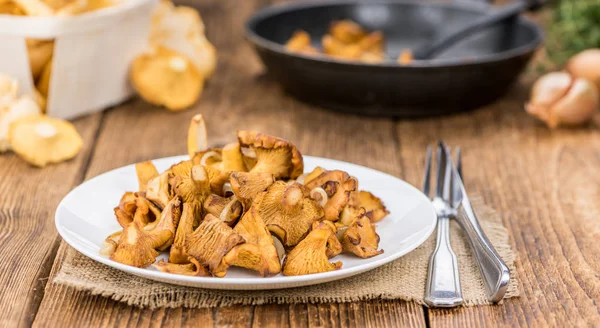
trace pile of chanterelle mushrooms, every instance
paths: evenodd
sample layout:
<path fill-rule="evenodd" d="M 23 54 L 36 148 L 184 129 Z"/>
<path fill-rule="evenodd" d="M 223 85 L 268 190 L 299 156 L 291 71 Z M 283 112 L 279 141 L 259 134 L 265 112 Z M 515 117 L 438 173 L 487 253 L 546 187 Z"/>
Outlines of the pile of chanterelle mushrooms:
<path fill-rule="evenodd" d="M 108 236 L 101 253 L 118 262 L 137 267 L 152 265 L 160 271 L 194 276 L 210 276 L 223 277 L 231 265 L 256 271 L 264 277 L 280 274 L 301 275 L 341 269 L 342 261 L 330 262 L 332 258 L 343 252 L 366 258 L 381 254 L 384 250 L 378 250 L 379 239 L 374 224 L 389 213 L 379 198 L 366 191 L 359 191 L 357 179 L 343 171 L 318 168 L 303 175 L 303 158 L 295 146 L 284 140 L 257 132 L 241 131 L 237 133 L 238 141 L 219 148 L 207 149 L 205 122 L 201 115 L 196 115 L 191 122 L 188 139 L 189 160 L 179 162 L 160 174 L 151 162 L 137 163 L 136 168 L 139 184 L 139 192 L 126 192 L 114 210 L 117 221 L 124 229 Z M 162 260 L 155 263 L 160 251 L 169 251 L 168 263 Z"/>

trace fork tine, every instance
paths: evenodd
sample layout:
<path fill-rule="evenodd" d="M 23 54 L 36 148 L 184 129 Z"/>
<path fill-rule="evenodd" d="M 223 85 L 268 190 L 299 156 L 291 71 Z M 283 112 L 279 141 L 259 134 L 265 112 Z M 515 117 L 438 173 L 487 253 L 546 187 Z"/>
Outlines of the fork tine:
<path fill-rule="evenodd" d="M 461 150 L 459 146 L 457 146 L 455 151 L 456 155 L 457 166 L 457 170 L 462 180 L 463 175 L 462 170 L 462 161 Z"/>
<path fill-rule="evenodd" d="M 427 152 L 425 164 L 425 170 L 423 182 L 423 193 L 429 197 L 430 189 L 430 174 L 431 168 L 432 152 L 432 148 L 430 144 L 427 148 Z"/>
<path fill-rule="evenodd" d="M 452 185 L 451 181 L 452 173 L 451 174 L 452 166 L 452 159 L 450 155 L 450 149 L 445 145 L 443 145 L 444 156 L 445 162 L 444 160 L 445 165 L 444 169 L 445 169 L 444 175 L 443 190 L 443 194 L 442 196 L 444 201 L 450 203 L 451 199 L 450 199 L 452 191 Z"/>
<path fill-rule="evenodd" d="M 435 197 L 443 198 L 444 192 L 444 183 L 445 183 L 444 179 L 445 175 L 447 158 L 446 153 L 446 148 L 444 142 L 440 141 L 437 148 L 437 172 L 435 192 Z"/>
<path fill-rule="evenodd" d="M 457 180 L 453 178 L 452 183 L 452 203 L 455 208 L 458 204 L 461 192 L 459 184 L 455 182 Z M 460 147 L 456 147 L 455 151 L 456 155 L 456 170 L 460 178 L 462 179 L 462 158 L 461 151 Z"/>

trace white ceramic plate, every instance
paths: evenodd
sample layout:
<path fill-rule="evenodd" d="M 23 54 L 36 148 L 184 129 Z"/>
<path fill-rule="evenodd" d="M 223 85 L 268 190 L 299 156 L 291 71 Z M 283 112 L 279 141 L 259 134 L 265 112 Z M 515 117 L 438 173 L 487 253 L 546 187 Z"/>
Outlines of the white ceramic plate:
<path fill-rule="evenodd" d="M 340 270 L 330 272 L 299 276 L 279 276 L 264 278 L 249 270 L 232 267 L 224 278 L 196 277 L 164 273 L 151 268 L 137 268 L 118 263 L 100 255 L 99 250 L 106 236 L 121 229 L 114 217 L 113 210 L 124 192 L 137 190 L 138 184 L 134 166 L 130 165 L 103 174 L 83 183 L 68 194 L 59 205 L 56 212 L 56 228 L 65 241 L 78 251 L 94 260 L 114 268 L 139 276 L 154 280 L 180 285 L 216 289 L 226 289 L 249 290 L 289 288 L 316 284 L 340 279 L 361 273 L 378 267 L 394 260 L 413 250 L 424 242 L 434 230 L 436 223 L 436 217 L 430 201 L 418 190 L 406 182 L 387 174 L 365 167 L 333 160 L 304 156 L 306 172 L 318 166 L 328 169 L 341 169 L 358 178 L 360 189 L 369 191 L 381 198 L 391 214 L 377 224 L 377 231 L 380 236 L 380 246 L 385 252 L 380 255 L 367 259 L 343 254 L 335 257 L 335 261 L 340 260 L 344 263 Z M 175 163 L 187 159 L 187 155 L 153 160 L 160 173 Z M 163 253 L 160 258 L 167 259 L 167 253 Z"/>

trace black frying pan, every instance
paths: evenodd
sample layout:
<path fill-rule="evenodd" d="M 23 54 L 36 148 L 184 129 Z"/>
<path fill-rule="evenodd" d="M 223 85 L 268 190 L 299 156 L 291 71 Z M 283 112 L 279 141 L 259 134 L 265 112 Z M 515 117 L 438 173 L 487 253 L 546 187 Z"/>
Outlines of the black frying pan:
<path fill-rule="evenodd" d="M 394 61 L 403 48 L 415 49 L 446 31 L 452 31 L 495 10 L 486 4 L 472 1 L 444 3 L 375 0 L 366 2 L 348 1 L 334 1 L 277 5 L 257 12 L 247 23 L 247 35 L 271 75 L 290 93 L 301 99 L 330 109 L 366 115 L 413 117 L 436 115 L 471 109 L 490 103 L 505 93 L 524 68 L 542 41 L 542 32 L 534 23 L 523 18 L 516 18 L 482 30 L 457 43 L 431 60 L 414 62 L 408 66 L 401 66 Z M 323 56 L 318 57 L 288 52 L 283 46 L 296 30 L 303 29 L 311 35 L 315 46 L 320 48 L 320 41 L 332 20 L 350 19 L 370 30 L 382 30 L 386 40 L 386 52 L 391 61 L 374 65 L 341 61 Z"/>

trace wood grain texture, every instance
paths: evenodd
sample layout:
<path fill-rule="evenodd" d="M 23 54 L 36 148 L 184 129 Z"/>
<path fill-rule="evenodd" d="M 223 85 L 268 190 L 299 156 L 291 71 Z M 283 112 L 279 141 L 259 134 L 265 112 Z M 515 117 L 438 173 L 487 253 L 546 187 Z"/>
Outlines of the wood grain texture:
<path fill-rule="evenodd" d="M 94 141 L 102 114 L 96 114 L 76 121 L 75 126 L 84 140 L 84 147 L 78 156 L 71 161 L 57 165 L 51 165 L 41 169 L 32 167 L 13 153 L 3 154 L 0 158 L 0 284 L 0 327 L 29 326 L 33 320 L 42 296 L 58 246 L 59 241 L 54 225 L 54 210 L 62 198 L 75 186 L 81 182 Z"/>
<path fill-rule="evenodd" d="M 522 296 L 495 307 L 479 307 L 456 310 L 430 310 L 429 315 L 431 327 L 450 326 L 480 326 L 487 322 L 510 326 L 596 326 L 599 321 L 600 281 L 598 277 L 600 246 L 597 241 L 600 234 L 599 208 L 597 204 L 600 195 L 599 172 L 600 136 L 596 122 L 586 128 L 551 131 L 525 114 L 521 106 L 526 100 L 528 86 L 517 86 L 509 96 L 484 110 L 440 119 L 398 123 L 397 130 L 404 170 L 403 178 L 414 184 L 420 181 L 423 168 L 424 147 L 433 140 L 443 139 L 450 145 L 460 145 L 463 151 L 465 181 L 469 192 L 482 194 L 486 202 L 503 214 L 503 221 L 510 232 L 512 246 L 518 255 L 517 274 L 520 280 Z"/>
<path fill-rule="evenodd" d="M 401 172 L 398 160 L 397 146 L 394 141 L 394 123 L 384 119 L 366 119 L 361 117 L 331 113 L 300 103 L 284 94 L 275 84 L 263 75 L 261 66 L 250 48 L 243 40 L 242 27 L 243 21 L 259 5 L 252 1 L 237 2 L 229 1 L 194 1 L 202 14 L 208 29 L 209 39 L 213 41 L 220 53 L 218 72 L 210 81 L 201 100 L 194 108 L 184 112 L 172 113 L 148 105 L 140 100 L 134 100 L 107 112 L 86 175 L 87 179 L 114 168 L 140 161 L 185 153 L 187 127 L 192 116 L 201 112 L 207 121 L 210 145 L 222 145 L 235 139 L 235 131 L 240 129 L 257 130 L 292 140 L 305 154 L 344 160 L 368 166 L 396 175 Z M 93 296 L 57 285 L 49 285 L 35 322 L 36 326 L 54 325 L 67 327 L 76 325 L 93 326 L 176 326 L 199 313 L 196 324 L 235 327 L 253 326 L 262 327 L 294 326 L 299 327 L 358 327 L 383 323 L 391 327 L 415 323 L 424 325 L 423 308 L 404 302 L 385 302 L 385 309 L 389 309 L 390 317 L 382 318 L 384 311 L 378 302 L 360 303 L 359 308 L 342 305 L 285 305 L 241 306 L 208 310 L 165 310 L 153 311 L 137 309 L 97 296 Z M 61 250 L 55 264 L 59 265 L 63 254 Z M 340 318 L 342 312 L 345 320 L 343 325 Z M 209 26 L 223 26 L 217 30 Z"/>
<path fill-rule="evenodd" d="M 77 326 L 102 327 L 188 327 L 207 326 L 230 327 L 425 327 L 466 327 L 499 326 L 532 327 L 598 326 L 600 303 L 599 261 L 600 209 L 597 204 L 600 194 L 600 135 L 597 122 L 584 129 L 550 131 L 525 115 L 522 109 L 531 81 L 526 80 L 496 104 L 475 112 L 440 118 L 397 122 L 332 113 L 297 102 L 261 73 L 262 67 L 243 38 L 243 22 L 256 9 L 270 1 L 192 0 L 203 16 L 209 37 L 219 51 L 219 66 L 216 76 L 209 81 L 201 101 L 189 111 L 173 113 L 134 100 L 106 112 L 77 121 L 76 125 L 86 141 L 84 150 L 74 161 L 42 170 L 32 169 L 12 155 L 0 156 L 0 261 L 2 265 L 0 273 L 0 326 L 72 327 Z M 486 202 L 503 214 L 503 222 L 511 233 L 511 244 L 518 254 L 517 269 L 522 296 L 499 305 L 447 310 L 424 310 L 420 305 L 398 301 L 373 301 L 344 304 L 315 304 L 240 306 L 214 309 L 162 309 L 153 311 L 131 307 L 115 301 L 51 284 L 43 291 L 54 259 L 51 275 L 60 267 L 65 245 L 57 238 L 53 225 L 53 212 L 61 197 L 82 180 L 121 166 L 145 160 L 184 153 L 188 120 L 199 111 L 207 117 L 210 145 L 222 145 L 233 140 L 236 129 L 252 129 L 281 136 L 294 142 L 306 154 L 343 160 L 371 167 L 403 178 L 414 185 L 420 185 L 426 145 L 442 138 L 451 145 L 461 145 L 464 157 L 465 181 L 469 192 L 481 194 Z"/>

